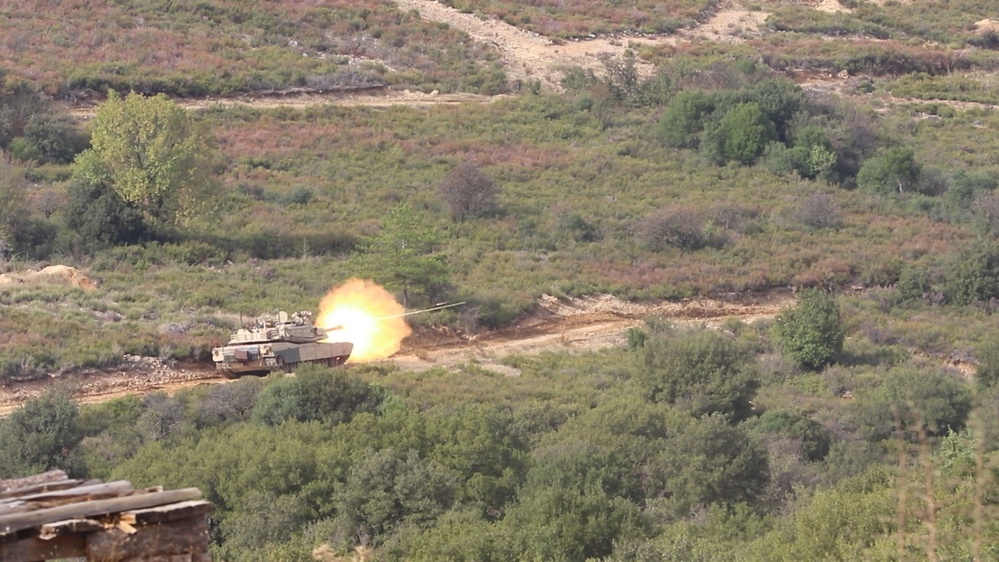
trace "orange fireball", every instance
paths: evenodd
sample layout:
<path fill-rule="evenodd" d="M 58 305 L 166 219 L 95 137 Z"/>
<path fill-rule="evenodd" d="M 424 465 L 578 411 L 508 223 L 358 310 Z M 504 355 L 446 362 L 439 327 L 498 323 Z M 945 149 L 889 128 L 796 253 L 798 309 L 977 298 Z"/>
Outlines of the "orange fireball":
<path fill-rule="evenodd" d="M 402 316 L 406 309 L 397 302 L 392 294 L 372 281 L 356 279 L 351 279 L 342 285 L 334 288 L 322 299 L 316 325 L 328 331 L 328 341 L 349 341 L 354 345 L 349 362 L 357 363 L 387 358 L 399 350 L 403 339 L 413 332 Z"/>

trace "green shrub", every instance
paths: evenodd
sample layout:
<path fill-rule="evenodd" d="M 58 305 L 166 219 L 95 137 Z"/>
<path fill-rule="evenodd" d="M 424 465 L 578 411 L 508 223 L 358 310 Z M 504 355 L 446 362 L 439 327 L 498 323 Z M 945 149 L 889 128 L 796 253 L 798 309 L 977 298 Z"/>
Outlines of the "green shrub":
<path fill-rule="evenodd" d="M 302 365 L 297 369 L 296 376 L 291 378 L 279 377 L 271 381 L 259 394 L 251 415 L 255 422 L 273 426 L 278 425 L 287 420 L 308 421 L 320 421 L 332 424 L 346 423 L 357 414 L 364 412 L 374 412 L 385 397 L 383 391 L 350 376 L 345 369 L 331 369 L 310 365 Z"/>
<path fill-rule="evenodd" d="M 832 362 L 842 351 L 845 333 L 841 320 L 839 307 L 834 297 L 824 292 L 813 289 L 807 289 L 800 294 L 796 306 L 778 315 L 775 321 L 774 326 L 778 346 L 802 366 L 811 369 L 817 369 Z"/>
<path fill-rule="evenodd" d="M 725 414 L 733 423 L 749 417 L 752 407 L 751 402 L 759 385 L 758 376 L 749 361 L 748 351 L 735 341 L 717 332 L 703 330 L 687 334 L 651 337 L 644 342 L 644 366 L 637 379 L 647 398 L 653 401 L 673 404 L 696 417 L 714 413 Z"/>

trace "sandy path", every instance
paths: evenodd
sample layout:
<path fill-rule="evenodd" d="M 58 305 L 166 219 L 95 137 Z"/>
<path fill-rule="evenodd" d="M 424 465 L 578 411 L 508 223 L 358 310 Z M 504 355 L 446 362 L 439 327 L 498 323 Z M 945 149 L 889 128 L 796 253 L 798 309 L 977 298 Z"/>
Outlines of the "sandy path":
<path fill-rule="evenodd" d="M 406 352 L 383 361 L 404 370 L 421 371 L 436 367 L 454 369 L 473 361 L 488 369 L 510 376 L 520 375 L 516 369 L 499 364 L 503 358 L 512 355 L 559 351 L 582 352 L 624 345 L 628 329 L 641 325 L 650 316 L 667 319 L 678 325 L 698 325 L 719 326 L 731 319 L 749 321 L 772 317 L 794 301 L 789 294 L 776 292 L 753 301 L 729 302 L 699 298 L 677 302 L 631 303 L 606 295 L 564 300 L 546 297 L 541 300 L 539 311 L 510 329 L 480 334 L 473 339 L 445 336 L 408 343 Z M 212 366 L 176 366 L 155 358 L 126 356 L 124 364 L 111 369 L 78 371 L 0 386 L 0 416 L 8 414 L 30 398 L 55 388 L 68 392 L 80 403 L 97 403 L 128 395 L 142 395 L 159 391 L 171 393 L 201 385 L 225 383 L 229 380 L 217 375 Z"/>

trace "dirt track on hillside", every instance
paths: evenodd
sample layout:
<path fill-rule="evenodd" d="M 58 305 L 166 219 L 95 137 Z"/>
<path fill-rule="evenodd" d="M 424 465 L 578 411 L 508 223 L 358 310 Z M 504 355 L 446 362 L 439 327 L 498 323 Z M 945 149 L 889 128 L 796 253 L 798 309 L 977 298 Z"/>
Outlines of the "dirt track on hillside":
<path fill-rule="evenodd" d="M 443 331 L 426 330 L 406 340 L 401 353 L 380 362 L 408 371 L 421 371 L 433 368 L 454 369 L 473 362 L 486 369 L 508 376 L 518 376 L 519 372 L 501 362 L 507 356 L 555 351 L 582 352 L 625 345 L 627 330 L 642 325 L 647 318 L 659 318 L 684 326 L 702 325 L 717 327 L 732 319 L 748 322 L 772 317 L 794 301 L 787 292 L 774 292 L 767 295 L 725 301 L 699 298 L 677 302 L 633 303 L 602 295 L 566 300 L 543 296 L 536 311 L 509 329 L 463 336 Z M 170 393 L 200 385 L 229 382 L 208 365 L 180 365 L 155 358 L 127 356 L 122 365 L 109 369 L 91 369 L 51 374 L 42 378 L 0 385 L 0 415 L 8 414 L 29 399 L 53 388 L 69 392 L 79 403 L 97 403 L 128 395 L 140 395 L 160 391 Z"/>

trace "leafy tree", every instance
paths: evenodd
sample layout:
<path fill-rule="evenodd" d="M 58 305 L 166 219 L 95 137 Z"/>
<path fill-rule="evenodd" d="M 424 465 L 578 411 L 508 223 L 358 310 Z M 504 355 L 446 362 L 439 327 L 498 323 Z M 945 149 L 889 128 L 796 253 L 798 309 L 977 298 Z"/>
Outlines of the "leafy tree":
<path fill-rule="evenodd" d="M 991 387 L 995 386 L 999 381 L 999 341 L 990 337 L 987 341 L 978 347 L 975 354 L 978 362 L 975 374 L 975 381 L 980 391 L 984 391 Z"/>
<path fill-rule="evenodd" d="M 13 140 L 22 134 L 33 118 L 48 113 L 47 104 L 37 87 L 26 81 L 8 77 L 4 70 L 0 68 L 0 148 L 8 148 Z"/>
<path fill-rule="evenodd" d="M 709 94 L 699 90 L 680 91 L 673 99 L 661 118 L 659 124 L 659 132 L 668 146 L 675 147 L 696 148 L 699 143 L 699 137 L 704 128 L 704 122 L 711 115 L 715 108 L 715 102 Z"/>
<path fill-rule="evenodd" d="M 449 283 L 449 275 L 444 256 L 437 251 L 441 236 L 428 221 L 414 213 L 408 206 L 403 204 L 391 210 L 384 219 L 381 232 L 361 247 L 361 254 L 353 258 L 356 273 L 373 279 L 390 290 L 401 292 L 404 306 L 408 307 L 412 304 L 414 293 L 422 295 L 421 301 L 426 304 L 437 302 Z"/>
<path fill-rule="evenodd" d="M 513 499 L 526 471 L 527 459 L 527 447 L 514 431 L 513 416 L 508 412 L 488 405 L 466 405 L 455 407 L 439 407 L 425 414 L 421 428 L 424 438 L 425 458 L 456 472 L 460 477 L 458 499 L 464 503 L 473 503 L 488 511 L 497 512 Z"/>
<path fill-rule="evenodd" d="M 533 463 L 527 474 L 525 486 L 520 495 L 528 494 L 548 488 L 573 489 L 582 492 L 589 490 L 598 490 L 611 497 L 622 497 L 636 501 L 642 498 L 637 472 L 628 458 L 609 444 L 587 441 L 584 436 L 573 433 L 564 436 L 561 432 L 555 434 L 532 452 Z"/>
<path fill-rule="evenodd" d="M 787 143 L 790 139 L 790 130 L 792 122 L 806 105 L 804 93 L 801 87 L 789 79 L 778 79 L 765 79 L 736 93 L 736 97 L 742 101 L 752 103 L 759 107 L 769 122 L 773 124 L 776 140 Z"/>
<path fill-rule="evenodd" d="M 375 412 L 385 396 L 381 390 L 351 376 L 343 369 L 330 369 L 309 365 L 300 367 L 293 378 L 279 378 L 271 382 L 258 394 L 251 416 L 254 421 L 268 425 L 278 425 L 287 420 L 306 421 L 321 421 L 333 424 L 347 423 L 355 415 L 362 412 Z"/>
<path fill-rule="evenodd" d="M 47 114 L 42 114 L 31 117 L 25 126 L 23 132 L 11 142 L 10 147 L 11 156 L 22 161 L 33 161 L 43 163 L 53 163 L 64 164 L 72 162 L 75 156 L 87 147 L 88 139 L 83 135 L 69 122 Z"/>
<path fill-rule="evenodd" d="M 763 152 L 769 142 L 775 140 L 776 136 L 774 125 L 764 113 L 758 104 L 751 102 L 738 104 L 726 112 L 716 124 L 705 129 L 701 149 L 709 159 L 719 164 L 731 161 L 735 161 L 745 165 L 752 165 Z"/>
<path fill-rule="evenodd" d="M 499 525 L 508 531 L 506 535 L 517 545 L 512 550 L 518 553 L 521 560 L 547 560 L 565 562 L 603 558 L 612 552 L 615 542 L 643 538 L 647 535 L 646 524 L 637 505 L 622 498 L 609 496 L 598 489 L 591 488 L 584 490 L 552 486 L 524 493 Z"/>
<path fill-rule="evenodd" d="M 842 351 L 845 335 L 841 320 L 839 307 L 834 297 L 816 289 L 808 289 L 801 293 L 796 306 L 778 315 L 775 322 L 775 332 L 778 346 L 801 366 L 811 369 L 817 369 L 831 362 Z"/>
<path fill-rule="evenodd" d="M 439 465 L 422 459 L 414 450 L 401 454 L 392 448 L 379 451 L 368 451 L 350 470 L 345 483 L 338 489 L 335 496 L 337 529 L 341 546 L 350 547 L 359 544 L 382 545 L 392 533 L 405 526 L 428 527 L 455 502 L 455 474 Z"/>
<path fill-rule="evenodd" d="M 50 393 L 28 400 L 22 408 L 12 413 L 7 419 L 0 421 L 0 478 L 20 477 L 55 469 L 62 469 L 71 474 L 81 475 L 83 468 L 74 453 L 83 436 L 79 426 L 79 417 L 77 405 L 67 395 Z"/>
<path fill-rule="evenodd" d="M 826 428 L 801 412 L 782 410 L 768 410 L 759 417 L 746 422 L 749 431 L 756 435 L 765 435 L 800 440 L 802 447 L 802 452 L 807 460 L 816 461 L 821 460 L 828 454 L 832 440 L 832 436 Z"/>
<path fill-rule="evenodd" d="M 910 265 L 906 265 L 900 272 L 898 281 L 895 286 L 896 299 L 901 303 L 917 302 L 925 298 L 931 289 L 929 277 L 928 273 L 923 269 Z"/>
<path fill-rule="evenodd" d="M 950 302 L 959 305 L 966 305 L 978 302 L 986 302 L 992 299 L 999 298 L 999 247 L 993 242 L 986 241 L 977 244 L 963 251 L 957 256 L 946 274 L 945 289 L 945 295 Z"/>
<path fill-rule="evenodd" d="M 727 336 L 713 331 L 704 330 L 680 336 L 650 338 L 645 345 L 645 362 L 643 371 L 638 375 L 638 381 L 644 390 L 646 397 L 654 401 L 674 404 L 696 417 L 714 413 L 725 414 L 735 423 L 751 415 L 751 403 L 759 384 L 747 350 Z"/>
<path fill-rule="evenodd" d="M 729 506 L 741 503 L 756 505 L 763 494 L 769 479 L 769 473 L 766 453 L 750 439 L 741 427 L 732 427 L 724 416 L 711 415 L 698 419 L 689 421 L 687 426 L 666 440 L 666 444 L 650 464 L 648 477 L 653 492 L 649 495 L 666 499 L 662 508 L 677 517 L 685 517 L 695 510 L 716 503 Z"/>
<path fill-rule="evenodd" d="M 850 405 L 854 425 L 865 438 L 874 441 L 893 438 L 896 429 L 905 429 L 907 438 L 916 441 L 920 439 L 919 431 L 924 431 L 930 435 L 942 435 L 952 430 L 959 431 L 964 427 L 971 409 L 971 396 L 969 388 L 950 374 L 943 372 L 903 366 L 894 369 L 885 376 L 878 387 L 869 392 L 859 393 Z"/>
<path fill-rule="evenodd" d="M 26 182 L 20 170 L 13 166 L 0 162 L 0 240 L 6 240 L 9 245 L 18 231 L 26 210 Z M 4 259 L 5 255 L 0 255 L 0 262 Z"/>
<path fill-rule="evenodd" d="M 74 175 L 78 181 L 90 185 L 105 185 L 110 187 L 129 205 L 140 211 L 145 219 L 154 223 L 177 224 L 198 214 L 211 204 L 215 183 L 211 170 L 213 152 L 208 136 L 200 132 L 185 110 L 163 94 L 148 98 L 134 92 L 123 98 L 111 90 L 106 102 L 99 107 L 93 122 L 91 148 L 78 155 L 74 164 Z"/>
<path fill-rule="evenodd" d="M 64 213 L 66 225 L 78 234 L 86 244 L 108 245 L 127 244 L 139 242 L 148 238 L 149 232 L 142 213 L 128 204 L 110 187 L 103 183 L 89 183 L 77 181 L 72 184 L 69 191 L 69 197 Z"/>
<path fill-rule="evenodd" d="M 473 217 L 486 215 L 495 212 L 497 188 L 494 181 L 483 173 L 472 162 L 464 162 L 454 169 L 444 178 L 437 191 L 438 195 L 447 205 L 454 220 L 458 221 Z"/>
<path fill-rule="evenodd" d="M 882 156 L 871 158 L 864 162 L 857 175 L 857 184 L 861 189 L 878 194 L 904 193 L 910 191 L 915 186 L 919 176 L 919 168 L 915 160 L 914 152 L 911 148 L 896 146 L 887 150 Z"/>
<path fill-rule="evenodd" d="M 237 499 L 238 503 L 233 513 L 222 522 L 225 552 L 233 559 L 246 560 L 253 556 L 255 551 L 270 543 L 278 542 L 290 536 L 304 525 L 312 515 L 307 505 L 302 498 L 294 494 L 277 495 L 267 490 L 248 490 L 244 496 Z"/>

